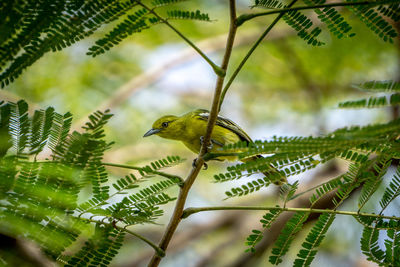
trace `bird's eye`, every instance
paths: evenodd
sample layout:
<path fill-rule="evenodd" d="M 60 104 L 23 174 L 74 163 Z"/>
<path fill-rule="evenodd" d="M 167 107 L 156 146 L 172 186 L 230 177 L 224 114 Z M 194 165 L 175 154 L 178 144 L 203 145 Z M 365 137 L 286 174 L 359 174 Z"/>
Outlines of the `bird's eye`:
<path fill-rule="evenodd" d="M 168 126 L 168 122 L 163 122 L 162 125 L 163 128 L 166 128 Z"/>

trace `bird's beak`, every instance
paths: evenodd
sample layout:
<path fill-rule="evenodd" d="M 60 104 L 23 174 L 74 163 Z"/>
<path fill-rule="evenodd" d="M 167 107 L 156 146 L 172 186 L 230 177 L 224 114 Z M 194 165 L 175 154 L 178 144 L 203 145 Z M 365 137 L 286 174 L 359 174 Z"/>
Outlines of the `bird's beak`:
<path fill-rule="evenodd" d="M 161 131 L 161 129 L 151 129 L 145 133 L 143 137 L 147 137 L 151 135 L 155 134 Z"/>

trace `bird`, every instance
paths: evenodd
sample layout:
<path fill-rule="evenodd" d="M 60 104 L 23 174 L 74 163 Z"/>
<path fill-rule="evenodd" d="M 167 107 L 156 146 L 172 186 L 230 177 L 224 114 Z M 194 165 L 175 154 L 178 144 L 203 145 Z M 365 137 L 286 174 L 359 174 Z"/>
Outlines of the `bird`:
<path fill-rule="evenodd" d="M 199 153 L 206 133 L 207 124 L 210 113 L 208 110 L 202 109 L 197 109 L 181 116 L 167 115 L 161 117 L 154 122 L 151 129 L 146 132 L 143 137 L 147 137 L 152 135 L 156 135 L 166 139 L 170 139 L 180 141 L 189 149 L 193 152 L 197 154 Z M 207 148 L 207 152 L 221 152 L 222 147 L 229 144 L 234 144 L 243 141 L 248 144 L 253 142 L 247 133 L 239 126 L 231 120 L 222 116 L 218 115 L 211 136 L 211 143 Z M 286 177 L 271 166 L 271 168 L 263 173 L 267 178 L 275 175 L 279 175 L 279 179 L 274 176 L 273 183 L 277 185 L 282 185 L 287 183 Z M 220 156 L 213 159 L 221 161 L 226 160 L 232 161 L 237 159 L 237 156 Z M 244 162 L 255 160 L 262 157 L 261 154 L 240 160 Z"/>

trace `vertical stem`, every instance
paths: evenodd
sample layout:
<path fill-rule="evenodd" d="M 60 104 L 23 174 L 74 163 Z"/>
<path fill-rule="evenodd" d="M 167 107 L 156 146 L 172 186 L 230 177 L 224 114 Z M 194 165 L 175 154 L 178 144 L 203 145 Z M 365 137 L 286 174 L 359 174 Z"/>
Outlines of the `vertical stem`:
<path fill-rule="evenodd" d="M 190 189 L 198 175 L 204 163 L 203 157 L 206 151 L 211 138 L 211 134 L 216 121 L 221 94 L 224 80 L 224 76 L 217 76 L 217 78 L 213 101 L 207 125 L 207 129 L 201 150 L 196 161 L 196 166 L 191 171 L 184 183 L 180 191 L 176 204 L 175 209 L 168 226 L 159 244 L 159 248 L 165 252 L 182 218 L 183 211 L 188 194 Z M 227 69 L 232 50 L 237 27 L 236 24 L 236 11 L 235 0 L 229 0 L 230 16 L 230 27 L 226 45 L 225 53 L 222 61 L 221 68 L 224 72 Z M 148 266 L 154 267 L 160 265 L 161 257 L 155 253 L 149 263 Z"/>

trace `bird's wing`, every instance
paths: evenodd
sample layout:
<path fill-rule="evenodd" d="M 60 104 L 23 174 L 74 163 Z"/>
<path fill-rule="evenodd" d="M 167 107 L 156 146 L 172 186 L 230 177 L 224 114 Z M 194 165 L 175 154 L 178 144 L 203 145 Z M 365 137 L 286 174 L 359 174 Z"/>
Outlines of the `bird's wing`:
<path fill-rule="evenodd" d="M 241 141 L 245 141 L 248 143 L 252 142 L 251 138 L 249 137 L 247 133 L 243 130 L 235 123 L 229 119 L 221 116 L 218 116 L 216 121 L 216 125 L 220 126 L 229 130 L 233 132 L 238 135 L 241 140 Z M 210 114 L 208 110 L 201 109 L 197 110 L 196 109 L 196 114 L 199 118 L 207 121 L 209 117 L 209 113 Z"/>

